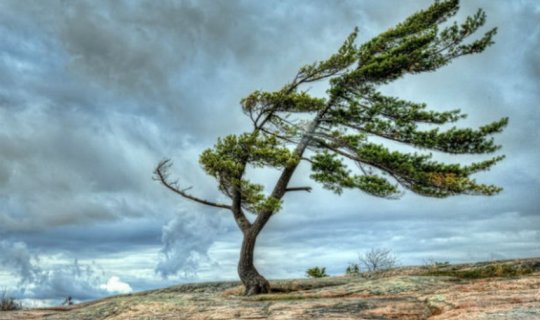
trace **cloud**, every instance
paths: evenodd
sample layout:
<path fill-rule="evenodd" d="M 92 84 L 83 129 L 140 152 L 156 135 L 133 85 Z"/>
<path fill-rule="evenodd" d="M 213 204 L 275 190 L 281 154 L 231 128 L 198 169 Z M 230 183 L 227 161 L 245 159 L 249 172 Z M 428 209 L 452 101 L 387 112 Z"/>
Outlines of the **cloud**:
<path fill-rule="evenodd" d="M 3 240 L 0 243 L 0 264 L 13 271 L 20 276 L 22 282 L 33 280 L 37 269 L 32 261 L 37 259 L 29 253 L 26 243 L 18 242 L 13 243 Z M 37 272 L 39 272 L 38 268 Z"/>
<path fill-rule="evenodd" d="M 211 246 L 224 230 L 224 226 L 218 213 L 212 213 L 214 217 L 203 213 L 192 212 L 188 213 L 182 213 L 181 217 L 175 218 L 163 227 L 162 236 L 163 247 L 161 259 L 156 267 L 155 271 L 164 278 L 177 275 L 186 278 L 194 278 L 201 264 L 212 264 L 217 265 L 216 261 L 211 261 L 208 255 L 208 251 Z"/>
<path fill-rule="evenodd" d="M 101 288 L 101 285 L 104 281 L 102 272 L 94 265 L 80 265 L 76 259 L 72 264 L 55 266 L 36 272 L 36 280 L 29 282 L 24 281 L 25 286 L 22 292 L 25 298 L 42 299 L 61 299 L 70 296 L 77 301 L 94 299 L 108 295 L 108 291 Z"/>
<path fill-rule="evenodd" d="M 116 276 L 111 276 L 108 280 L 106 284 L 100 285 L 100 288 L 104 289 L 111 293 L 118 294 L 123 294 L 132 292 L 133 290 L 129 284 L 124 282 L 120 280 L 120 278 Z"/>
<path fill-rule="evenodd" d="M 47 267 L 43 267 L 43 258 L 31 253 L 25 244 L 20 242 L 12 243 L 4 240 L 0 242 L 1 255 L 0 264 L 9 272 L 18 279 L 17 287 L 9 289 L 15 298 L 21 299 L 57 301 L 56 303 L 70 296 L 76 301 L 94 299 L 114 293 L 125 293 L 131 291 L 129 284 L 121 281 L 119 277 L 113 275 L 105 282 L 105 273 L 97 264 L 80 264 L 77 259 L 70 263 L 51 263 Z"/>

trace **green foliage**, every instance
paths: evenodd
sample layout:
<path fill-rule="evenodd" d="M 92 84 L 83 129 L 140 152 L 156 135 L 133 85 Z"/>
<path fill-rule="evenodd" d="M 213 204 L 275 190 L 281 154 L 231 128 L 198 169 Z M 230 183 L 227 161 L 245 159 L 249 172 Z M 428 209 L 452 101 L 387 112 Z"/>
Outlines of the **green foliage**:
<path fill-rule="evenodd" d="M 477 128 L 447 127 L 467 116 L 456 108 L 446 111 L 430 110 L 425 103 L 409 101 L 381 93 L 377 87 L 399 79 L 404 75 L 435 71 L 459 57 L 482 52 L 492 44 L 496 29 L 490 29 L 478 37 L 472 37 L 486 22 L 486 14 L 481 9 L 461 22 L 447 22 L 459 9 L 459 0 L 434 1 L 431 6 L 412 15 L 400 23 L 361 45 L 355 43 L 359 31 L 356 27 L 337 51 L 327 59 L 301 67 L 292 81 L 274 92 L 255 91 L 241 101 L 242 110 L 252 120 L 253 128 L 251 132 L 227 136 L 218 140 L 214 147 L 206 150 L 200 155 L 200 163 L 205 171 L 217 180 L 221 192 L 234 202 L 230 207 L 236 213 L 235 218 L 242 218 L 240 207 L 254 214 L 271 215 L 280 209 L 284 193 L 294 190 L 310 190 L 310 187 L 288 188 L 289 183 L 300 161 L 305 160 L 311 163 L 311 178 L 339 195 L 346 189 L 356 189 L 377 197 L 398 198 L 405 189 L 429 197 L 445 197 L 464 194 L 473 195 L 494 195 L 502 190 L 499 186 L 478 183 L 470 176 L 475 173 L 488 170 L 505 156 L 499 155 L 471 164 L 447 163 L 433 160 L 429 150 L 452 154 L 489 154 L 501 149 L 493 140 L 493 135 L 501 132 L 508 125 L 508 118 L 491 121 Z M 247 167 L 280 169 L 282 173 L 271 193 L 246 178 Z M 314 96 L 302 90 L 302 86 L 323 80 L 330 82 L 326 98 Z M 419 152 L 392 151 L 381 140 L 412 147 Z M 263 227 L 268 218 L 260 218 L 257 228 Z M 181 194 L 202 203 L 209 204 L 178 190 Z M 213 203 L 214 207 L 225 208 L 229 206 Z M 245 219 L 241 225 L 248 226 Z"/>
<path fill-rule="evenodd" d="M 271 110 L 275 112 L 310 112 L 317 111 L 323 108 L 325 104 L 325 99 L 313 97 L 305 92 L 295 93 L 297 92 L 288 93 L 281 91 L 271 93 L 267 92 L 256 91 L 240 101 L 243 108 L 244 112 L 252 112 L 256 111 L 261 112 Z"/>
<path fill-rule="evenodd" d="M 354 43 L 358 33 L 358 28 L 355 28 L 354 30 L 347 38 L 336 54 L 333 55 L 325 61 L 317 62 L 310 65 L 303 66 L 298 72 L 297 77 L 302 82 L 314 82 L 337 74 L 346 69 L 357 61 L 358 50 Z"/>
<path fill-rule="evenodd" d="M 360 274 L 360 268 L 358 264 L 356 263 L 351 263 L 346 269 L 345 275 L 351 275 L 355 276 Z"/>
<path fill-rule="evenodd" d="M 276 212 L 280 210 L 281 206 L 281 200 L 275 198 L 270 196 L 265 196 L 263 193 L 263 189 L 264 189 L 262 185 L 249 183 L 247 180 L 241 180 L 241 197 L 243 201 L 242 206 L 247 210 L 252 213 L 257 213 L 261 212 L 265 210 L 270 210 Z"/>
<path fill-rule="evenodd" d="M 352 175 L 350 170 L 348 170 L 342 160 L 336 157 L 338 156 L 324 151 L 315 155 L 312 159 L 312 169 L 313 173 L 310 178 L 322 183 L 324 187 L 338 194 L 342 194 L 343 188 L 356 188 L 364 191 L 372 195 L 383 197 L 388 197 L 398 192 L 397 186 L 389 183 L 387 179 L 376 175 Z"/>
<path fill-rule="evenodd" d="M 373 127 L 382 126 L 387 126 L 400 128 L 407 125 L 411 125 L 416 129 L 415 123 L 442 124 L 453 122 L 466 117 L 458 110 L 453 110 L 444 112 L 426 111 L 427 105 L 423 103 L 417 103 L 408 101 L 393 97 L 385 96 L 371 88 L 368 87 L 361 90 L 363 91 L 350 93 L 346 96 L 347 102 L 335 109 L 329 111 L 329 116 L 326 121 L 332 123 L 344 125 L 350 124 L 367 123 Z"/>
<path fill-rule="evenodd" d="M 358 50 L 358 68 L 344 77 L 334 82 L 336 89 L 341 86 L 354 86 L 366 81 L 376 83 L 386 83 L 394 80 L 406 73 L 416 73 L 435 70 L 440 67 L 447 64 L 453 59 L 463 55 L 481 52 L 488 46 L 493 43 L 492 39 L 497 29 L 492 29 L 479 39 L 468 44 L 461 44 L 464 40 L 479 29 L 485 22 L 485 14 L 481 9 L 474 15 L 468 18 L 460 25 L 455 23 L 439 32 L 439 25 L 444 22 L 450 17 L 455 15 L 459 7 L 459 1 L 455 0 L 438 1 L 425 10 L 417 12 L 401 23 L 383 33 L 364 44 Z"/>
<path fill-rule="evenodd" d="M 441 24 L 456 14 L 460 3 L 455 0 L 437 1 L 429 7 L 412 15 L 407 19 L 360 46 L 355 45 L 358 29 L 354 30 L 335 54 L 323 61 L 303 66 L 293 81 L 276 92 L 255 91 L 241 101 L 244 112 L 249 115 L 254 124 L 254 133 L 228 137 L 219 140 L 215 147 L 204 152 L 200 159 L 206 171 L 220 181 L 220 190 L 231 196 L 231 185 L 241 185 L 243 197 L 249 204 L 251 212 L 278 207 L 277 199 L 272 200 L 265 197 L 261 186 L 249 184 L 242 179 L 246 164 L 279 168 L 294 167 L 302 157 L 306 147 L 299 148 L 301 142 L 307 142 L 307 148 L 313 152 L 310 159 L 312 166 L 311 178 L 339 195 L 346 189 L 358 189 L 371 195 L 386 198 L 397 198 L 403 193 L 399 186 L 425 196 L 444 197 L 461 194 L 492 195 L 502 191 L 500 187 L 478 183 L 469 175 L 488 169 L 505 156 L 499 156 L 466 166 L 433 161 L 430 154 L 423 154 L 392 151 L 381 145 L 369 141 L 371 137 L 383 138 L 418 148 L 440 151 L 451 154 L 481 154 L 496 152 L 501 147 L 495 144 L 492 135 L 501 132 L 508 122 L 508 118 L 503 118 L 475 129 L 453 127 L 444 131 L 437 127 L 425 130 L 425 125 L 438 126 L 458 121 L 466 116 L 460 110 L 440 111 L 428 110 L 427 105 L 385 95 L 376 90 L 376 86 L 396 80 L 403 75 L 436 70 L 460 56 L 481 52 L 491 44 L 496 29 L 492 29 L 478 39 L 468 43 L 463 43 L 486 22 L 486 14 L 480 10 L 460 24 L 456 22 L 439 30 Z M 329 99 L 317 98 L 297 89 L 302 84 L 323 80 L 330 79 Z M 297 113 L 316 114 L 312 123 L 292 116 Z M 357 174 L 348 168 L 348 163 L 354 163 L 361 170 Z M 290 144 L 296 145 L 298 149 L 291 151 L 286 147 Z"/>
<path fill-rule="evenodd" d="M 382 138 L 423 149 L 429 149 L 454 154 L 481 154 L 495 152 L 501 147 L 495 144 L 491 135 L 501 132 L 508 122 L 508 118 L 503 118 L 475 129 L 455 127 L 442 131 L 438 128 L 420 130 L 418 125 L 443 125 L 466 117 L 460 110 L 440 111 L 427 110 L 427 105 L 384 95 L 375 89 L 376 85 L 394 80 L 406 73 L 415 73 L 435 70 L 459 56 L 481 52 L 491 44 L 495 29 L 490 30 L 480 39 L 469 44 L 461 43 L 485 23 L 485 13 L 480 10 L 460 25 L 455 23 L 439 32 L 438 25 L 457 13 L 458 1 L 441 1 L 413 15 L 403 22 L 376 37 L 358 48 L 358 68 L 343 70 L 342 74 L 331 79 L 330 100 L 336 104 L 327 110 L 310 144 L 318 151 L 311 157 L 313 173 L 311 177 L 325 187 L 339 194 L 346 188 L 355 188 L 375 196 L 394 198 L 401 194 L 396 185 L 386 178 L 391 178 L 401 186 L 421 195 L 436 197 L 445 197 L 458 194 L 493 195 L 503 190 L 497 186 L 480 184 L 469 177 L 473 173 L 486 170 L 505 157 L 499 156 L 466 166 L 440 163 L 431 160 L 431 155 L 390 151 L 382 145 L 368 142 L 370 136 Z M 344 159 L 350 160 L 358 165 L 363 174 L 357 175 L 347 168 Z"/>
<path fill-rule="evenodd" d="M 275 136 L 260 136 L 246 133 L 238 136 L 234 135 L 229 135 L 222 139 L 220 138 L 214 148 L 205 150 L 200 157 L 200 162 L 207 173 L 215 177 L 239 177 L 245 168 L 245 164 L 248 163 L 257 167 L 269 166 L 276 167 L 282 167 L 295 160 L 288 148 L 281 147 L 279 142 Z"/>
<path fill-rule="evenodd" d="M 250 183 L 248 180 L 242 178 L 247 165 L 249 164 L 255 167 L 271 166 L 278 168 L 283 167 L 298 161 L 296 157 L 291 153 L 289 149 L 280 146 L 278 139 L 274 136 L 261 136 L 247 133 L 240 135 L 229 135 L 222 139 L 220 138 L 214 148 L 205 150 L 200 157 L 200 162 L 207 173 L 216 178 L 219 182 L 219 188 L 227 196 L 232 197 L 236 189 L 239 190 L 242 198 L 242 204 L 244 208 L 253 213 L 257 213 L 264 210 L 278 211 L 281 206 L 281 200 L 272 197 L 264 195 L 262 185 Z"/>
<path fill-rule="evenodd" d="M 326 273 L 326 268 L 324 267 L 320 268 L 318 267 L 314 267 L 306 270 L 306 276 L 310 278 L 319 278 L 328 277 L 328 275 Z"/>

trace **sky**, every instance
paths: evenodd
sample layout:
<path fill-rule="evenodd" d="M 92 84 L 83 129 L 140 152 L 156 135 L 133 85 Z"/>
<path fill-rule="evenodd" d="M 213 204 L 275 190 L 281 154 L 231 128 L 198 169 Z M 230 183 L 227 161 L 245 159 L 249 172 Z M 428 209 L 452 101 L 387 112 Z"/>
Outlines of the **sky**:
<path fill-rule="evenodd" d="M 80 301 L 116 294 L 162 287 L 185 282 L 235 280 L 241 236 L 229 212 L 197 205 L 179 197 L 152 180 L 152 172 L 160 159 L 169 158 L 175 163 L 172 171 L 181 184 L 200 197 L 223 200 L 214 182 L 198 165 L 198 155 L 222 136 L 250 130 L 250 123 L 240 109 L 239 100 L 255 90 L 273 91 L 292 80 L 299 67 L 330 56 L 357 25 L 360 44 L 428 5 L 431 1 L 128 1 L 0 0 L 0 288 L 30 306 L 57 304 L 69 296 Z M 459 108 L 469 116 L 457 125 L 471 128 L 508 116 L 511 120 L 505 131 L 495 137 L 507 158 L 488 172 L 476 175 L 478 181 L 500 185 L 505 191 L 493 197 L 458 196 L 445 199 L 424 198 L 407 192 L 398 200 L 376 199 L 353 189 L 338 196 L 309 180 L 309 166 L 300 167 L 293 181 L 314 187 L 311 193 L 297 192 L 286 196 L 282 211 L 272 218 L 257 241 L 256 264 L 261 273 L 271 279 L 304 277 L 307 267 L 324 266 L 329 274 L 338 275 L 370 248 L 389 248 L 402 265 L 420 265 L 432 260 L 458 262 L 540 256 L 540 85 L 540 6 L 537 1 L 464 1 L 456 18 L 458 22 L 482 7 L 487 13 L 487 24 L 481 31 L 497 26 L 496 44 L 480 55 L 462 57 L 436 72 L 405 77 L 380 89 L 385 93 L 427 104 L 436 111 Z M 270 187 L 278 173 L 274 171 L 255 172 L 260 182 Z M 485 156 L 443 157 L 447 160 L 467 163 Z M 315 94 L 324 94 L 324 85 L 308 88 Z"/>

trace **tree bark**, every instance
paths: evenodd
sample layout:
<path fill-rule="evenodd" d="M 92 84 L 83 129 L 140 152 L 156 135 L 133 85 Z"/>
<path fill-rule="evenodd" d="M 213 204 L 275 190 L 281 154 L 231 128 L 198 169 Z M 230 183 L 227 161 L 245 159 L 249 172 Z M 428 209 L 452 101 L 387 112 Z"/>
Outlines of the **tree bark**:
<path fill-rule="evenodd" d="M 263 276 L 258 273 L 253 263 L 254 251 L 257 235 L 253 230 L 245 231 L 241 249 L 238 267 L 238 274 L 245 288 L 245 295 L 253 295 L 270 292 L 270 284 Z"/>

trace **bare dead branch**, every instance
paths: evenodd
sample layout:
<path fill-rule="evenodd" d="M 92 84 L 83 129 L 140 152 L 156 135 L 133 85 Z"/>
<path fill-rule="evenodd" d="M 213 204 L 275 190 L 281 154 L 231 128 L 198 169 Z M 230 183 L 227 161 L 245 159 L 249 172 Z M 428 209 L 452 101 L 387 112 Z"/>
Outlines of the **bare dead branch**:
<path fill-rule="evenodd" d="M 231 210 L 233 208 L 229 205 L 213 202 L 196 197 L 185 192 L 192 188 L 190 187 L 183 189 L 178 188 L 177 181 L 171 182 L 168 178 L 168 171 L 172 165 L 172 162 L 168 159 L 160 161 L 154 172 L 154 180 L 160 181 L 163 185 L 173 192 L 178 194 L 183 197 L 196 202 L 210 206 L 214 207 L 227 209 Z"/>

